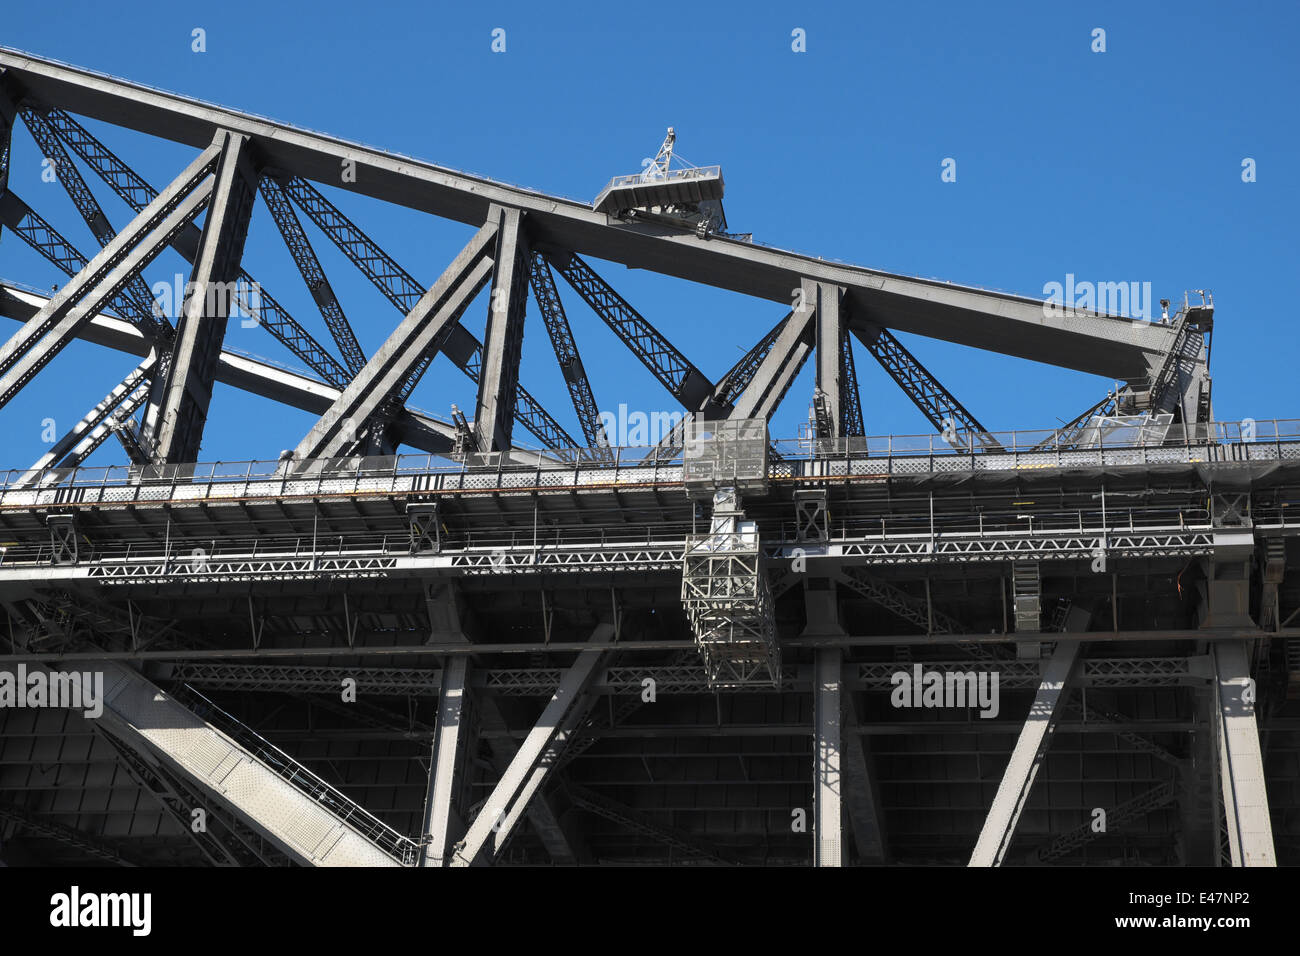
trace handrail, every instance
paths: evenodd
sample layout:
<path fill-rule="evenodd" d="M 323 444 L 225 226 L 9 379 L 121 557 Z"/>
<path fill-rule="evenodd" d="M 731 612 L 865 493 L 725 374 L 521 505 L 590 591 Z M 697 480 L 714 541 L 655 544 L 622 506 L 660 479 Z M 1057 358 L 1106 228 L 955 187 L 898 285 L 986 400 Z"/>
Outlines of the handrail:
<path fill-rule="evenodd" d="M 415 842 L 386 824 L 243 723 L 187 683 L 173 690 L 170 695 L 206 722 L 213 725 L 261 763 L 276 773 L 348 826 L 403 865 L 413 866 L 417 861 L 419 849 Z"/>

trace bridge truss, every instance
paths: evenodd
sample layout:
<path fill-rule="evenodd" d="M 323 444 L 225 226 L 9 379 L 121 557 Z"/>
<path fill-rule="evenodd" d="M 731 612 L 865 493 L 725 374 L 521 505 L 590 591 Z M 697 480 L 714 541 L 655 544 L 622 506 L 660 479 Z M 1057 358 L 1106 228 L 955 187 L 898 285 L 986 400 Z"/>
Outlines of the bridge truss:
<path fill-rule="evenodd" d="M 1208 368 L 1213 300 L 1190 300 L 1167 322 L 1052 311 L 1037 300 L 853 267 L 522 189 L 10 50 L 0 50 L 0 234 L 31 247 L 63 277 L 50 295 L 10 278 L 0 281 L 0 314 L 14 321 L 0 348 L 0 413 L 77 340 L 139 358 L 130 375 L 87 396 L 88 412 L 42 456 L 0 475 L 0 855 L 8 862 L 457 866 L 496 863 L 852 864 L 1155 863 L 1262 865 L 1297 861 L 1300 745 L 1291 689 L 1300 676 L 1300 583 L 1295 572 L 1300 430 L 1297 421 L 1214 422 Z M 990 431 L 894 334 L 900 331 L 1103 376 L 1123 385 L 1061 429 Z M 741 360 L 715 380 L 608 283 L 592 259 L 772 301 Z M 560 286 L 591 309 L 691 418 L 656 447 L 616 448 L 602 421 Z M 315 422 L 277 462 L 204 463 L 201 449 L 217 382 L 311 413 Z M 329 197 L 340 190 L 470 226 L 475 232 L 430 285 L 416 278 Z M 254 208 L 266 208 L 321 318 L 298 319 L 258 281 L 245 245 Z M 95 243 L 84 250 L 8 185 L 14 140 L 30 136 Z M 397 312 L 382 345 L 366 350 L 307 230 L 331 243 Z M 855 369 L 872 356 L 935 428 L 931 436 L 873 437 Z M 92 131 L 96 124 L 168 140 L 194 152 L 169 182 L 148 183 Z M 541 316 L 573 409 L 548 409 L 519 379 L 529 309 Z M 103 715 L 6 701 L 3 689 L 83 673 L 105 681 Z M 437 355 L 470 380 L 462 413 L 445 422 L 408 403 Z M 168 249 L 190 264 L 186 298 L 171 316 L 155 302 L 145 272 Z M 255 321 L 297 360 L 295 371 L 236 351 L 225 340 L 231 319 Z M 786 398 L 811 407 L 809 433 L 774 441 L 766 426 Z M 919 686 L 966 687 L 997 687 L 987 702 L 926 699 Z M 489 302 L 482 340 L 462 321 L 484 290 Z M 110 440 L 120 445 L 121 466 L 87 463 Z M 813 394 L 791 394 L 811 360 Z"/>

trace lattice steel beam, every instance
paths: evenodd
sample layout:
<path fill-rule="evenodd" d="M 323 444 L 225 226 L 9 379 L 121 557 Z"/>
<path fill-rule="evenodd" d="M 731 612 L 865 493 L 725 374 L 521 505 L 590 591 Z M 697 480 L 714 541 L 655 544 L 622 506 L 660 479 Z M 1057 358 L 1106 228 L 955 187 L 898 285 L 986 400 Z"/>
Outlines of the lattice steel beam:
<path fill-rule="evenodd" d="M 81 851 L 93 857 L 126 867 L 137 867 L 137 863 L 111 845 L 96 839 L 82 831 L 50 821 L 44 820 L 20 807 L 10 804 L 0 804 L 0 820 L 8 820 L 37 835 L 50 838 Z"/>
<path fill-rule="evenodd" d="M 0 349 L 0 407 L 5 404 L 73 339 L 81 326 L 92 319 L 109 299 L 166 247 L 183 226 L 207 205 L 214 188 L 208 174 L 221 153 L 215 146 L 204 151 L 193 162 L 110 243 Z"/>
<path fill-rule="evenodd" d="M 706 414 L 726 416 L 756 375 L 760 366 L 772 349 L 780 333 L 792 317 L 788 314 L 726 372 L 715 387 L 713 400 L 706 409 Z M 686 430 L 691 418 L 682 418 L 644 459 L 650 461 L 671 458 L 681 453 Z"/>
<path fill-rule="evenodd" d="M 718 404 L 732 407 L 753 379 L 766 356 L 770 353 L 782 331 L 791 320 L 793 313 L 788 313 L 759 340 L 720 380 L 715 391 L 715 398 Z"/>
<path fill-rule="evenodd" d="M 143 361 L 120 383 L 34 463 L 26 474 L 11 483 L 11 487 L 19 488 L 26 487 L 36 480 L 42 470 L 53 467 L 68 467 L 82 444 L 95 433 L 98 427 L 118 408 L 125 403 L 133 403 L 138 407 L 137 399 L 141 399 L 147 394 L 148 382 L 157 360 L 151 355 Z M 104 428 L 100 441 L 107 436 L 108 429 Z"/>
<path fill-rule="evenodd" d="M 11 191 L 0 195 L 0 225 L 6 226 L 67 276 L 75 276 L 85 268 L 89 260 L 51 225 Z M 134 299 L 120 292 L 108 299 L 107 306 L 118 315 L 133 322 L 137 327 L 150 328 L 154 318 L 142 309 Z"/>
<path fill-rule="evenodd" d="M 54 130 L 39 112 L 29 107 L 19 110 L 24 122 L 46 161 L 52 164 L 55 175 L 74 204 L 101 248 L 106 247 L 117 235 L 106 214 L 88 187 L 80 172 L 65 151 Z M 155 310 L 153 296 L 144 278 L 138 274 L 129 280 L 124 291 L 138 308 L 136 314 L 142 327 L 149 335 L 169 337 L 172 330 L 169 322 Z"/>
<path fill-rule="evenodd" d="M 1177 797 L 1173 784 L 1163 783 L 1141 794 L 1110 809 L 1106 817 L 1106 829 L 1099 832 L 1094 829 L 1091 821 L 1083 824 L 1055 839 L 1052 843 L 1038 851 L 1035 856 L 1037 863 L 1047 863 L 1061 858 L 1121 827 L 1175 801 Z"/>
<path fill-rule="evenodd" d="M 951 443 L 960 447 L 981 446 L 988 450 L 1000 450 L 1000 445 L 978 421 L 886 328 L 853 328 L 854 332 L 862 343 L 932 424 Z"/>
<path fill-rule="evenodd" d="M 356 375 L 366 363 L 366 357 L 289 200 L 278 183 L 270 176 L 263 176 L 259 184 L 259 190 L 295 263 L 351 373 Z"/>
<path fill-rule="evenodd" d="M 284 189 L 305 213 L 405 316 L 423 294 L 423 288 L 373 241 L 309 183 L 297 177 L 283 181 Z M 516 421 L 538 438 L 546 448 L 568 448 L 577 445 L 568 434 L 521 385 L 518 389 L 515 413 Z M 477 385 L 482 367 L 482 344 L 458 322 L 450 331 L 440 350 Z M 434 357 L 431 352 L 415 366 L 396 394 L 396 401 L 405 401 Z"/>
<path fill-rule="evenodd" d="M 841 360 L 840 365 L 841 391 L 842 396 L 840 434 L 844 437 L 857 437 L 866 434 L 860 396 L 860 390 L 855 367 L 851 335 L 847 329 L 842 329 L 840 339 Z"/>
<path fill-rule="evenodd" d="M 548 253 L 548 259 L 600 317 L 673 396 L 692 412 L 703 410 L 710 402 L 714 393 L 713 383 L 578 256 Z"/>
<path fill-rule="evenodd" d="M 231 350 L 222 350 L 216 381 L 319 415 L 325 412 L 341 392 L 338 387 L 303 373 L 286 369 Z M 147 356 L 151 347 L 139 330 L 126 321 L 101 313 L 79 330 L 77 338 L 138 357 Z M 451 449 L 456 432 L 449 424 L 409 410 L 401 413 L 394 426 L 401 441 L 415 448 L 434 453 L 442 453 Z M 50 297 L 6 286 L 0 282 L 0 315 L 20 321 L 28 321 Z"/>
<path fill-rule="evenodd" d="M 590 448 L 609 448 L 609 442 L 574 338 L 548 262 L 540 252 L 532 251 L 530 258 L 529 280 L 574 407 L 581 428 Z"/>
<path fill-rule="evenodd" d="M 16 122 L 17 114 L 12 95 L 6 95 L 0 90 L 0 196 L 4 195 L 7 190 L 12 141 L 12 132 Z"/>
<path fill-rule="evenodd" d="M 300 360 L 331 384 L 340 387 L 350 378 L 346 371 L 293 317 L 266 289 L 246 272 L 241 270 L 236 298 L 241 309 L 251 315 Z M 121 199 L 138 212 L 154 199 L 157 192 L 98 140 L 63 111 L 55 109 L 45 113 L 45 119 L 61 138 Z M 192 225 L 183 229 L 173 242 L 173 248 L 192 263 L 199 247 L 199 230 Z M 258 289 L 256 300 L 247 290 Z"/>
<path fill-rule="evenodd" d="M 465 309 L 487 283 L 492 271 L 491 253 L 497 230 L 496 222 L 488 221 L 468 243 L 429 290 L 416 303 L 386 341 L 298 445 L 294 457 L 303 460 L 339 457 L 349 453 L 358 443 L 358 432 L 396 396 L 412 373 L 450 337 Z"/>
<path fill-rule="evenodd" d="M 1118 392 L 1107 396 L 1055 431 L 1053 435 L 1034 446 L 1033 450 L 1049 448 L 1069 448 L 1077 444 L 1078 438 L 1095 415 L 1107 416 L 1114 413 L 1118 403 Z"/>

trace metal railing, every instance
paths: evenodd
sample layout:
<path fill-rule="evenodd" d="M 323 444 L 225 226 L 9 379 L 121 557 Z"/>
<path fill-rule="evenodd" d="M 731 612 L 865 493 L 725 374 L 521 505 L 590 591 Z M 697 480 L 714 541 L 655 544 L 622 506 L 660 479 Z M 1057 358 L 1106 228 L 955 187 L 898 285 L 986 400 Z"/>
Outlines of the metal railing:
<path fill-rule="evenodd" d="M 525 488 L 529 479 L 543 486 L 564 486 L 584 474 L 592 483 L 682 481 L 683 448 L 624 447 L 605 450 L 569 448 L 527 452 L 529 461 L 510 460 L 506 453 L 462 455 L 417 454 L 296 461 L 268 460 L 157 465 L 83 466 L 40 470 L 16 469 L 0 474 L 0 495 L 13 490 L 212 485 L 264 482 L 280 483 L 282 494 L 306 494 L 332 480 L 352 484 L 351 490 L 381 489 L 378 483 L 435 476 L 470 476 L 453 488 L 489 487 L 486 478 Z M 881 464 L 857 464 L 851 473 L 904 475 L 936 469 L 936 463 L 946 459 L 952 465 L 988 469 L 1037 466 L 1128 463 L 1103 453 L 1142 450 L 1134 464 L 1149 460 L 1243 460 L 1238 453 L 1223 454 L 1224 446 L 1249 446 L 1271 461 L 1300 456 L 1283 452 L 1282 446 L 1300 442 L 1300 419 L 1247 419 L 1169 428 L 1157 439 L 1148 428 L 1121 428 L 1109 436 L 1097 429 L 1093 443 L 1064 447 L 1052 444 L 1058 429 L 1019 430 L 990 433 L 999 447 L 990 447 L 978 437 L 949 441 L 939 434 L 870 436 L 833 439 L 786 439 L 770 442 L 774 458 L 768 472 L 775 477 L 798 477 L 815 473 L 804 463 L 872 462 Z M 568 473 L 568 477 L 556 481 L 556 472 Z"/>
<path fill-rule="evenodd" d="M 645 172 L 613 177 L 602 190 L 600 195 L 619 187 L 631 185 L 648 185 L 721 175 L 720 165 L 712 166 L 684 168 L 652 174 Z"/>
<path fill-rule="evenodd" d="M 194 712 L 196 716 L 215 727 L 260 762 L 374 845 L 404 865 L 413 866 L 418 861 L 419 847 L 415 842 L 381 821 L 338 790 L 330 785 L 188 684 L 182 684 L 170 692 L 173 698 Z"/>

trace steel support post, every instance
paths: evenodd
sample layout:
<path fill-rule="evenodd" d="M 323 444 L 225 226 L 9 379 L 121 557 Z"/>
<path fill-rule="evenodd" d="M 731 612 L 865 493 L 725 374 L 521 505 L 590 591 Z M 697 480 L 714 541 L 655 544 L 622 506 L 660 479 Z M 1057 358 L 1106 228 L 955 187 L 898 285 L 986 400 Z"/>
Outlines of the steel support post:
<path fill-rule="evenodd" d="M 469 866 L 479 862 L 488 862 L 491 855 L 486 849 L 489 842 L 497 846 L 508 830 L 505 825 L 506 819 L 517 820 L 521 807 L 516 810 L 515 805 L 548 746 L 566 722 L 566 718 L 592 676 L 605 651 L 604 646 L 614 634 L 613 624 L 602 623 L 593 632 L 589 640 L 594 647 L 580 652 L 575 663 L 568 668 L 533 729 L 528 734 L 511 763 L 484 804 L 451 861 L 451 866 Z M 494 840 L 494 833 L 502 835 Z"/>
<path fill-rule="evenodd" d="M 463 830 L 463 824 L 456 816 L 453 802 L 459 776 L 464 771 L 460 761 L 462 726 L 465 716 L 464 704 L 466 691 L 468 658 L 464 656 L 452 656 L 445 661 L 442 675 L 437 726 L 431 757 L 428 792 L 425 807 L 424 831 L 427 841 L 423 848 L 419 866 L 444 867 L 451 838 Z"/>
<path fill-rule="evenodd" d="M 835 286 L 804 279 L 800 286 L 805 305 L 811 303 L 815 317 L 816 374 L 818 438 L 831 439 L 839 437 L 844 403 L 842 372 L 842 338 L 844 331 L 841 312 L 841 290 Z"/>
<path fill-rule="evenodd" d="M 1017 823 L 1047 750 L 1079 654 L 1080 642 L 1076 639 L 1058 640 L 1054 651 L 1044 668 L 1038 690 L 1014 749 L 972 855 L 969 866 L 1001 866 L 1010 847 Z"/>
<path fill-rule="evenodd" d="M 876 778 L 872 765 L 872 757 L 867 748 L 867 737 L 858 731 L 859 723 L 857 713 L 850 695 L 845 697 L 843 711 L 847 732 L 844 736 L 844 804 L 852 829 L 858 860 L 863 863 L 880 864 L 886 861 L 888 852 Z M 846 684 L 857 665 L 852 664 L 844 666 L 844 679 Z"/>
<path fill-rule="evenodd" d="M 842 740 L 842 677 L 843 657 L 841 648 L 819 648 L 816 652 L 814 690 L 814 865 L 820 867 L 844 866 L 842 770 L 843 751 Z"/>
<path fill-rule="evenodd" d="M 146 437 L 154 437 L 154 460 L 165 463 L 197 461 L 228 318 L 236 296 L 231 288 L 240 273 L 240 262 L 256 193 L 258 174 L 252 161 L 249 138 L 219 130 L 212 145 L 222 151 L 215 172 L 215 185 L 188 287 L 191 291 L 180 317 L 167 376 L 155 389 L 146 423 Z"/>
<path fill-rule="evenodd" d="M 1214 722 L 1229 846 L 1233 866 L 1277 866 L 1255 710 L 1256 688 L 1250 673 L 1246 642 L 1238 640 L 1219 640 L 1212 643 L 1217 701 Z"/>
<path fill-rule="evenodd" d="M 510 450 L 516 399 L 528 288 L 528 246 L 523 230 L 522 215 L 518 210 L 493 206 L 489 220 L 496 225 L 495 265 L 487 319 L 474 425 L 478 449 L 485 452 Z"/>

